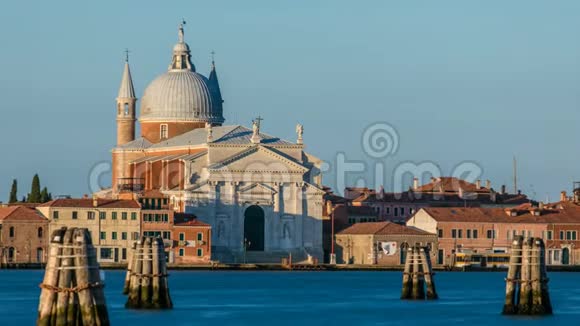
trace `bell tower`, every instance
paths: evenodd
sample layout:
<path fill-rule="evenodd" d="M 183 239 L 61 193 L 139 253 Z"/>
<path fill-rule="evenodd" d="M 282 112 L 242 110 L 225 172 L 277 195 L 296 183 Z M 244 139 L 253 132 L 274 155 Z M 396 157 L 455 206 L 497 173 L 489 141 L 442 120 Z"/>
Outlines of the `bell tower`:
<path fill-rule="evenodd" d="M 117 99 L 116 98 L 117 106 L 117 146 L 119 146 L 134 140 L 135 136 L 136 106 L 137 98 L 136 98 L 129 66 L 129 61 L 128 50 L 126 50 L 125 65 L 122 79 Z"/>

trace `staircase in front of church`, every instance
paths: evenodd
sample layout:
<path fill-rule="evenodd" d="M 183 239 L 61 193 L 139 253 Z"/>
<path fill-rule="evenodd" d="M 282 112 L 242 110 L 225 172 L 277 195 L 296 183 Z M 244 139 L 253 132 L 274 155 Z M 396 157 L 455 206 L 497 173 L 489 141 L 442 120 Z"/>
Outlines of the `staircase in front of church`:
<path fill-rule="evenodd" d="M 267 252 L 261 251 L 247 251 L 244 258 L 244 253 L 240 253 L 237 258 L 237 263 L 260 264 L 280 264 L 283 258 L 289 258 L 289 251 L 271 251 Z M 304 252 L 298 252 L 292 251 L 292 259 L 293 263 L 297 263 L 305 261 L 307 257 Z"/>

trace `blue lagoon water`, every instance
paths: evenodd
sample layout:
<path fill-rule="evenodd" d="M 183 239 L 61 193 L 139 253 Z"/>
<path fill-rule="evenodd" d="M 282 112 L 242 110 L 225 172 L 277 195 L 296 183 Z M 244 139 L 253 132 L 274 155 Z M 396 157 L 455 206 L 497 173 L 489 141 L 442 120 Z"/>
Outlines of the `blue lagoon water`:
<path fill-rule="evenodd" d="M 435 276 L 440 299 L 432 302 L 415 302 L 399 300 L 401 285 L 401 272 L 257 272 L 225 271 L 173 271 L 169 280 L 174 309 L 169 311 L 133 311 L 124 309 L 125 297 L 121 294 L 124 278 L 123 271 L 105 271 L 107 308 L 113 325 L 301 325 L 450 325 L 456 323 L 464 323 L 468 325 L 580 325 L 580 273 L 550 273 L 550 287 L 555 316 L 538 318 L 505 317 L 500 314 L 503 305 L 505 273 L 454 273 L 440 272 Z M 0 325 L 33 325 L 35 321 L 43 271 L 23 270 L 2 270 L 0 274 Z"/>

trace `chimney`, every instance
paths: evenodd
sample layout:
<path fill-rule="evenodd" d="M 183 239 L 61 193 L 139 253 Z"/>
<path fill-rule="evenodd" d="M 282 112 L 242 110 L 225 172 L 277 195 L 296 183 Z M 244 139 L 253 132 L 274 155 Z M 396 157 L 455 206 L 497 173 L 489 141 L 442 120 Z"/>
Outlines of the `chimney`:
<path fill-rule="evenodd" d="M 481 189 L 481 180 L 476 180 L 476 189 L 479 189 L 477 190 Z"/>
<path fill-rule="evenodd" d="M 544 202 L 541 201 L 539 204 L 538 208 L 540 209 L 538 210 L 544 210 Z"/>
<path fill-rule="evenodd" d="M 413 180 L 413 190 L 417 190 L 419 187 L 419 181 L 417 177 L 414 177 Z"/>
<path fill-rule="evenodd" d="M 565 191 L 561 191 L 560 197 L 560 201 L 562 202 L 566 202 L 567 200 L 567 192 Z"/>
<path fill-rule="evenodd" d="M 381 185 L 378 192 L 377 191 L 376 198 L 379 200 L 383 200 L 384 196 L 384 187 Z"/>
<path fill-rule="evenodd" d="M 501 194 L 503 194 L 501 195 L 506 194 L 506 185 L 502 185 L 501 188 Z"/>
<path fill-rule="evenodd" d="M 485 186 L 488 190 L 491 189 L 491 182 L 490 180 L 486 180 L 486 186 Z"/>
<path fill-rule="evenodd" d="M 98 199 L 96 195 L 93 195 L 92 199 L 93 201 L 93 207 L 98 207 Z"/>
<path fill-rule="evenodd" d="M 496 192 L 490 189 L 490 200 L 495 203 L 497 198 L 496 196 Z"/>

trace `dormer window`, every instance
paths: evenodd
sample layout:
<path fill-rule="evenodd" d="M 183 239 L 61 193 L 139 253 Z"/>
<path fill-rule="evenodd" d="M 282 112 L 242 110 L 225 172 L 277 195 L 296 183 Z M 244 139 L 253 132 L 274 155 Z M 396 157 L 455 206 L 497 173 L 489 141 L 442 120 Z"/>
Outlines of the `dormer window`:
<path fill-rule="evenodd" d="M 161 124 L 160 127 L 160 139 L 167 139 L 168 137 L 168 125 L 166 124 Z"/>

